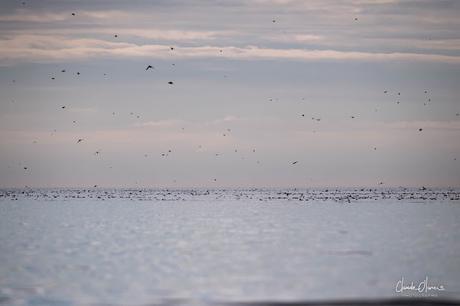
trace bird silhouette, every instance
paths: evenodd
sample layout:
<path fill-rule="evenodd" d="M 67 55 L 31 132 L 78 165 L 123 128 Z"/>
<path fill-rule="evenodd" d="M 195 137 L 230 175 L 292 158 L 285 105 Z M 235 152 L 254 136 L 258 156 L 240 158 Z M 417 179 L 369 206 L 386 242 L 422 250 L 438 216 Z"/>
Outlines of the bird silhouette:
<path fill-rule="evenodd" d="M 172 85 L 175 84 L 171 81 L 169 81 L 168 84 Z"/>
<path fill-rule="evenodd" d="M 146 69 L 145 70 L 153 69 L 155 68 L 151 65 L 148 65 Z"/>
<path fill-rule="evenodd" d="M 83 140 L 84 139 L 79 139 L 78 138 L 77 143 L 81 143 Z"/>
<path fill-rule="evenodd" d="M 298 163 L 298 161 L 294 161 L 293 163 L 292 161 L 292 165 L 294 165 Z"/>

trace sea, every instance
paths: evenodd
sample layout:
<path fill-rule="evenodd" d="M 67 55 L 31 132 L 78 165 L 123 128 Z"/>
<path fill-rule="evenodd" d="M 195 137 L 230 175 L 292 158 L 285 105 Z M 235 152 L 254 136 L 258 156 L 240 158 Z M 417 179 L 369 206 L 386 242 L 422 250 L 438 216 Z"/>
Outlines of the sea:
<path fill-rule="evenodd" d="M 0 305 L 209 305 L 221 303 L 281 303 L 319 301 L 370 300 L 390 298 L 420 298 L 460 300 L 460 189 L 402 188 L 244 189 L 110 189 L 98 188 L 76 189 L 27 189 L 0 189 Z"/>

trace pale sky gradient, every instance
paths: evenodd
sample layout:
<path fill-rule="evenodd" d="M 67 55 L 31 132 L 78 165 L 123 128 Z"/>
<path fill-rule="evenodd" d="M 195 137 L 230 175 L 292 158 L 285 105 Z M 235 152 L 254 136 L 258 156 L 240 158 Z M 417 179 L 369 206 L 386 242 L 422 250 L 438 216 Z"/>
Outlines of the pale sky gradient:
<path fill-rule="evenodd" d="M 460 0 L 375 0 L 325 1 L 268 0 L 204 1 L 169 0 L 149 1 L 55 0 L 27 1 L 8 0 L 0 2 L 0 187 L 80 187 L 97 185 L 101 187 L 198 187 L 439 186 L 460 187 Z M 156 68 L 146 71 L 148 64 Z"/>

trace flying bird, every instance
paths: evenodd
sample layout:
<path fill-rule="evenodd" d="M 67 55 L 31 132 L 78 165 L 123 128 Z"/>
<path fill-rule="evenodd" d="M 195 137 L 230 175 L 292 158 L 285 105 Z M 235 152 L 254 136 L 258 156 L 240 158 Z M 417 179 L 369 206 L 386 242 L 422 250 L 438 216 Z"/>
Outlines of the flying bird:
<path fill-rule="evenodd" d="M 169 81 L 168 84 L 172 85 L 175 84 L 171 81 Z"/>
<path fill-rule="evenodd" d="M 74 16 L 77 14 L 73 13 L 70 15 Z"/>
<path fill-rule="evenodd" d="M 67 107 L 65 106 L 60 107 L 63 109 L 64 109 Z"/>
<path fill-rule="evenodd" d="M 294 165 L 298 163 L 298 161 L 294 161 L 293 163 L 292 161 L 292 165 Z"/>
<path fill-rule="evenodd" d="M 153 69 L 155 68 L 151 65 L 148 65 L 146 69 L 145 70 Z"/>
<path fill-rule="evenodd" d="M 420 132 L 424 129 L 421 128 L 420 127 L 418 131 Z"/>
<path fill-rule="evenodd" d="M 83 140 L 84 139 L 79 139 L 78 138 L 77 143 L 81 143 Z"/>

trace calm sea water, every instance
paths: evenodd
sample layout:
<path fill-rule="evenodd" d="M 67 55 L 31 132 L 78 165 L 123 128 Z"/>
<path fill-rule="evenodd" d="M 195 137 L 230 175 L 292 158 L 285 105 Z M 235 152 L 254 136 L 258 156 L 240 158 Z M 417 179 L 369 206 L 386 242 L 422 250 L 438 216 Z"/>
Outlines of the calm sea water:
<path fill-rule="evenodd" d="M 0 192 L 0 305 L 83 305 L 100 304 L 137 305 L 181 300 L 202 302 L 223 301 L 298 301 L 428 295 L 460 299 L 460 202 L 458 190 L 213 190 L 4 190 Z M 423 294 L 410 290 L 396 292 L 396 284 L 403 278 L 408 285 L 412 282 L 417 285 L 428 277 L 429 286 L 443 286 L 445 291 L 433 290 Z"/>

